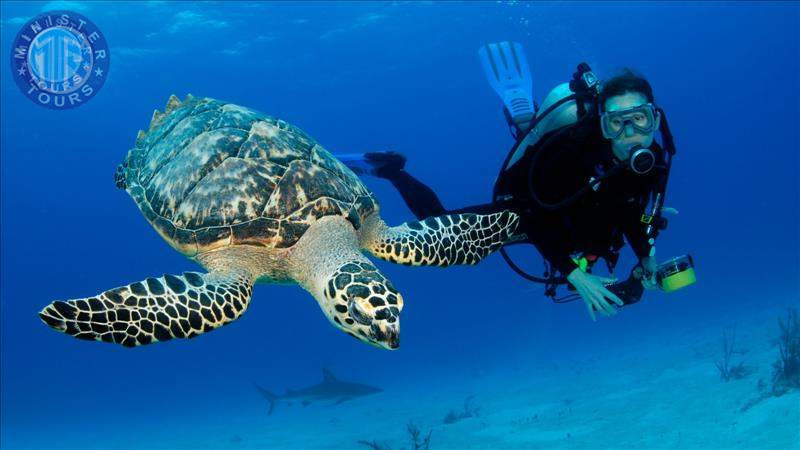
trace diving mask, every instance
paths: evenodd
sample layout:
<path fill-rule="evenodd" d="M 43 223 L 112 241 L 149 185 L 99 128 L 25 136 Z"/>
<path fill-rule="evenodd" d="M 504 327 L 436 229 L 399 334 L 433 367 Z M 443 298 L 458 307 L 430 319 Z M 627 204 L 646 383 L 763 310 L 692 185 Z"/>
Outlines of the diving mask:
<path fill-rule="evenodd" d="M 652 103 L 646 104 L 637 106 L 616 111 L 608 111 L 603 113 L 600 118 L 603 136 L 608 139 L 615 139 L 622 135 L 629 123 L 634 130 L 642 134 L 647 134 L 655 131 L 658 127 L 658 116 Z"/>

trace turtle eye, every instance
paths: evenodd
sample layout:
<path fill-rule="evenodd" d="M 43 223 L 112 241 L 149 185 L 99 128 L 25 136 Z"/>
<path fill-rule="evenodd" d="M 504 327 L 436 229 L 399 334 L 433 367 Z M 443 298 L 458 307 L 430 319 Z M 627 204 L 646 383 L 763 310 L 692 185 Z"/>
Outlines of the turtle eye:
<path fill-rule="evenodd" d="M 362 310 L 357 301 L 354 299 L 349 301 L 348 307 L 348 311 L 351 317 L 357 322 L 363 325 L 370 325 L 372 322 L 371 316 Z"/>

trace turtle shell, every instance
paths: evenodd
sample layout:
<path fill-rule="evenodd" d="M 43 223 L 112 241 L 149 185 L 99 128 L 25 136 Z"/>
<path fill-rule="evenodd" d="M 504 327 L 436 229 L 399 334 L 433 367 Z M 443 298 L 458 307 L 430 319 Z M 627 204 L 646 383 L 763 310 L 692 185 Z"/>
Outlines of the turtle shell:
<path fill-rule="evenodd" d="M 272 248 L 291 247 L 316 219 L 329 215 L 342 215 L 359 230 L 363 219 L 378 209 L 376 200 L 354 173 L 300 129 L 286 122 L 240 106 L 208 98 L 196 99 L 190 96 L 182 103 L 172 95 L 163 114 L 155 110 L 148 132 L 139 132 L 136 144 L 119 167 L 116 176 L 117 185 L 129 193 L 147 219 L 174 248 L 189 256 L 228 245 L 254 245 Z"/>

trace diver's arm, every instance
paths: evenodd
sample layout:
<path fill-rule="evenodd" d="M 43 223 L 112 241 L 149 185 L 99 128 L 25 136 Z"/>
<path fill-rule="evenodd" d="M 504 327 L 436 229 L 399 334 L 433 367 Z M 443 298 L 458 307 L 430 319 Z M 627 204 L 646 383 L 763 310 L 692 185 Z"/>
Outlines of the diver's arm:
<path fill-rule="evenodd" d="M 643 208 L 637 204 L 633 204 L 623 210 L 622 219 L 622 231 L 635 254 L 640 261 L 649 256 L 652 246 L 649 241 L 649 237 L 646 232 L 646 225 L 640 221 L 644 212 Z"/>
<path fill-rule="evenodd" d="M 627 240 L 635 254 L 640 261 L 649 256 L 652 246 L 649 244 L 647 235 L 642 231 L 635 230 L 629 233 L 627 232 L 624 233 Z"/>
<path fill-rule="evenodd" d="M 641 218 L 644 213 L 643 207 L 635 205 L 625 209 L 622 216 L 623 220 L 622 229 L 627 240 L 639 260 L 639 263 L 644 270 L 644 276 L 642 280 L 643 285 L 649 289 L 657 287 L 655 275 L 657 270 L 657 263 L 654 255 L 651 255 L 653 246 L 650 242 L 650 238 L 646 232 L 646 225 L 641 222 Z"/>

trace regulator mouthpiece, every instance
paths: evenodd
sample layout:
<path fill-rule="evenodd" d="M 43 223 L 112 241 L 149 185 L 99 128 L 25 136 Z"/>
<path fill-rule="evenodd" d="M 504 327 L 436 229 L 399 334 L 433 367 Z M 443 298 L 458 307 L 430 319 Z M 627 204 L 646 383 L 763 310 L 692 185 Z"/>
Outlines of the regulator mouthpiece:
<path fill-rule="evenodd" d="M 629 168 L 635 173 L 642 175 L 649 173 L 655 165 L 656 158 L 653 152 L 648 148 L 640 148 L 633 150 L 629 160 Z"/>

